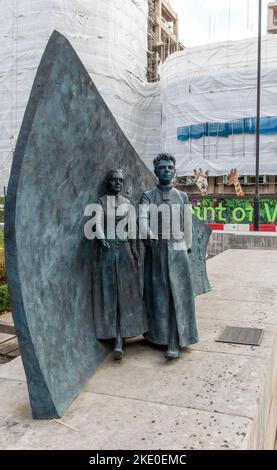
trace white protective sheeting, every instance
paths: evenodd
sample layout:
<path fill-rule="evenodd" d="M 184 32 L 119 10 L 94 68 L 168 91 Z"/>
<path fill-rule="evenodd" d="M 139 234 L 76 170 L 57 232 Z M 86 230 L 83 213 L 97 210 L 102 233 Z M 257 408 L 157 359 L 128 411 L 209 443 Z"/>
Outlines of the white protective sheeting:
<path fill-rule="evenodd" d="M 178 175 L 192 175 L 194 168 L 208 169 L 211 176 L 226 174 L 232 168 L 237 168 L 240 174 L 255 175 L 255 135 L 244 134 L 232 135 L 227 138 L 206 136 L 199 139 L 190 139 L 185 142 L 177 141 L 177 128 L 201 123 L 226 122 L 242 118 L 256 116 L 257 76 L 257 39 L 249 39 L 240 41 L 212 44 L 193 48 L 171 55 L 162 66 L 161 74 L 162 112 L 162 150 L 171 152 L 176 156 Z M 277 35 L 270 35 L 262 39 L 262 74 L 261 117 L 277 116 Z M 261 135 L 260 174 L 277 174 L 277 134 L 271 135 Z"/>
<path fill-rule="evenodd" d="M 0 20 L 0 103 L 0 194 L 8 182 L 13 152 L 35 74 L 45 46 L 54 28 L 64 34 L 71 42 L 125 134 L 148 167 L 152 170 L 152 161 L 159 151 L 168 151 L 176 155 L 178 175 L 192 175 L 194 168 L 209 169 L 211 175 L 223 175 L 236 166 L 240 174 L 255 174 L 255 135 L 246 134 L 232 135 L 227 138 L 208 136 L 183 142 L 177 139 L 177 128 L 200 123 L 226 122 L 256 115 L 256 91 L 257 43 L 255 39 L 206 45 L 178 52 L 169 57 L 160 69 L 161 83 L 146 83 L 147 47 L 148 0 L 0 0 L 1 13 Z M 262 116 L 277 116 L 277 34 L 263 38 L 262 49 Z M 261 174 L 277 174 L 277 134 L 261 135 Z"/>
<path fill-rule="evenodd" d="M 150 161 L 153 154 L 159 151 L 160 138 L 159 138 L 161 115 L 160 90 L 159 84 L 146 84 L 147 50 L 147 30 L 148 0 L 0 0 L 1 13 L 0 20 L 0 35 L 1 39 L 0 58 L 0 193 L 8 182 L 13 152 L 36 71 L 44 49 L 49 38 L 55 28 L 68 38 L 80 57 L 117 121 L 139 154 Z"/>

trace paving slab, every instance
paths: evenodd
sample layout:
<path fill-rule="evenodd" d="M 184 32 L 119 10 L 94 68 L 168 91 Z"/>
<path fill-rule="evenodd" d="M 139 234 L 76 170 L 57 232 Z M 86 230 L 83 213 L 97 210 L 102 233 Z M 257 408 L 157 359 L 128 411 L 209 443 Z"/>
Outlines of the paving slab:
<path fill-rule="evenodd" d="M 231 283 L 230 286 L 226 284 L 219 289 L 218 290 L 214 284 L 214 289 L 206 294 L 207 300 L 205 301 L 209 302 L 209 300 L 223 300 L 227 302 L 232 302 L 234 299 L 242 303 L 250 303 L 252 306 L 256 303 L 261 301 L 265 303 L 273 306 L 277 301 L 277 293 L 276 289 L 269 287 L 262 287 L 253 285 L 249 286 L 242 286 L 238 280 L 238 284 Z"/>
<path fill-rule="evenodd" d="M 1 333 L 0 331 L 0 344 L 2 344 L 2 343 L 14 338 L 16 336 L 8 334 L 4 333 Z"/>
<path fill-rule="evenodd" d="M 277 418 L 277 304 L 275 286 L 277 275 L 277 252 L 230 250 L 208 261 L 208 269 L 215 291 L 198 297 L 196 302 L 200 339 L 199 343 L 183 351 L 178 361 L 170 362 L 165 359 L 163 348 L 154 348 L 141 338 L 128 343 L 123 363 L 115 363 L 110 355 L 87 383 L 84 390 L 67 411 L 62 421 L 73 428 L 67 428 L 56 421 L 32 421 L 22 362 L 20 358 L 0 367 L 0 449 L 7 449 L 181 449 L 274 449 Z M 219 343 L 214 342 L 225 326 L 234 326 L 263 328 L 265 332 L 260 347 Z"/>
<path fill-rule="evenodd" d="M 26 382 L 26 378 L 22 362 L 21 357 L 17 357 L 17 358 L 13 360 L 8 362 L 0 367 L 0 379 L 14 380 L 15 381 Z M 1 404 L 0 402 L 0 406 L 1 408 Z M 0 394 L 1 396 L 1 391 Z"/>
<path fill-rule="evenodd" d="M 154 351 L 149 347 L 135 344 L 128 348 L 125 361 L 120 365 L 115 364 L 110 356 L 87 384 L 85 390 L 100 394 L 117 396 L 202 410 L 242 416 L 254 419 L 256 414 L 257 402 L 264 379 L 264 362 L 262 358 L 255 357 L 255 368 L 252 367 L 253 357 L 238 355 L 234 358 L 232 354 L 196 351 L 185 351 L 178 361 L 169 363 L 164 359 L 162 351 Z"/>
<path fill-rule="evenodd" d="M 4 314 L 0 315 L 0 322 L 4 323 L 8 325 L 14 325 L 14 324 L 11 312 L 5 312 Z"/>
<path fill-rule="evenodd" d="M 254 319 L 261 324 L 263 323 L 277 325 L 276 304 L 265 302 L 248 302 L 233 300 L 233 301 L 210 298 L 208 303 L 206 295 L 207 294 L 199 296 L 196 300 L 197 319 L 206 319 L 210 318 L 227 321 L 228 323 L 232 320 L 238 324 L 241 322 L 250 323 Z"/>
<path fill-rule="evenodd" d="M 277 341 L 277 325 L 267 324 L 262 321 L 249 318 L 249 321 L 235 320 L 230 318 L 228 319 L 206 319 L 202 318 L 198 323 L 199 337 L 200 339 L 198 343 L 190 347 L 191 350 L 196 350 L 232 354 L 237 355 L 246 355 L 251 357 L 255 356 L 262 357 L 264 361 L 267 361 L 272 351 L 273 346 L 275 350 L 274 342 Z M 226 326 L 263 329 L 264 331 L 260 346 L 255 346 L 216 342 L 215 340 L 222 333 Z"/>
<path fill-rule="evenodd" d="M 55 421 L 35 421 L 31 419 L 30 412 L 27 402 L 27 391 L 26 384 L 22 382 L 10 382 L 5 384 L 0 380 L 1 389 L 5 392 L 4 408 L 10 412 L 9 416 L 0 409 L 0 449 L 88 449 L 98 450 L 115 449 L 189 449 L 237 449 L 246 448 L 247 440 L 250 436 L 252 423 L 250 419 L 181 408 L 177 406 L 170 406 L 112 396 L 109 397 L 92 393 L 82 393 L 69 409 L 62 421 L 73 429 L 66 427 Z"/>

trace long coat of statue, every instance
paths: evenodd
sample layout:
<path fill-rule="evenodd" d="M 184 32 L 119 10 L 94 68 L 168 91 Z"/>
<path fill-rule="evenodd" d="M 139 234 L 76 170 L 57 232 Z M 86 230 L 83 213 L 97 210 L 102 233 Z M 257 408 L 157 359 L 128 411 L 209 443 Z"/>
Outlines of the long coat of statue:
<path fill-rule="evenodd" d="M 172 238 L 165 240 L 161 239 L 159 230 L 159 239 L 157 245 L 153 246 L 146 244 L 145 254 L 144 277 L 144 298 L 146 306 L 148 321 L 148 330 L 147 339 L 155 344 L 164 345 L 169 345 L 170 315 L 174 314 L 176 318 L 180 347 L 184 347 L 198 342 L 198 337 L 195 314 L 195 305 L 190 263 L 188 255 L 187 249 L 176 249 L 176 243 L 182 243 L 182 239 L 177 242 Z M 140 204 L 154 204 L 158 206 L 165 203 L 169 205 L 177 204 L 181 207 L 185 204 L 190 204 L 186 194 L 171 187 L 163 187 L 159 185 L 154 189 L 144 193 L 141 198 Z M 190 238 L 186 234 L 186 229 L 191 231 L 191 227 L 186 227 L 187 221 L 183 219 L 184 227 L 184 238 Z M 191 241 L 186 241 L 186 248 L 190 248 Z"/>
<path fill-rule="evenodd" d="M 117 314 L 119 315 L 120 325 L 120 333 L 123 338 L 139 336 L 147 331 L 147 320 L 139 286 L 139 280 L 136 265 L 132 253 L 130 245 L 130 240 L 123 241 L 117 238 L 113 240 L 106 239 L 110 246 L 110 250 L 104 250 L 96 239 L 94 245 L 92 272 L 92 295 L 93 311 L 95 330 L 97 339 L 111 339 L 116 337 L 116 324 Z M 104 211 L 105 225 L 107 227 L 107 196 L 104 196 L 97 201 L 102 205 Z M 116 205 L 124 204 L 128 207 L 130 201 L 122 196 L 116 196 Z"/>

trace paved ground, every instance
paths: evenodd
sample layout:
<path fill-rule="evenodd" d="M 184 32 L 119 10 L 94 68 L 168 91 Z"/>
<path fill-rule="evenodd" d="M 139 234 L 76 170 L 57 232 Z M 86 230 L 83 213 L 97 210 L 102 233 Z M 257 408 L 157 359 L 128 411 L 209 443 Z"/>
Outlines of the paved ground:
<path fill-rule="evenodd" d="M 179 361 L 170 363 L 166 361 L 161 350 L 151 348 L 143 341 L 129 343 L 123 363 L 115 364 L 110 355 L 87 384 L 78 399 L 74 401 L 61 422 L 32 420 L 23 370 L 19 359 L 0 367 L 0 449 L 222 449 L 273 448 L 277 417 L 276 383 L 277 357 L 277 252 L 269 251 L 230 250 L 208 261 L 208 269 L 213 291 L 197 298 L 197 314 L 200 337 L 199 343 L 183 353 Z M 260 347 L 233 345 L 214 342 L 226 325 L 259 327 L 266 330 Z"/>
<path fill-rule="evenodd" d="M 1 354 L 3 348 L 5 348 L 8 344 L 12 344 L 9 342 L 12 341 L 17 337 L 14 335 L 1 332 L 1 325 L 4 325 L 13 326 L 13 321 L 12 316 L 10 312 L 6 312 L 6 313 L 0 315 L 0 361 L 0 365 L 7 363 L 10 359 L 6 357 Z"/>
<path fill-rule="evenodd" d="M 8 325 L 13 325 L 13 321 L 12 316 L 10 312 L 5 312 L 5 313 L 0 315 L 0 322 L 3 323 L 7 324 Z"/>

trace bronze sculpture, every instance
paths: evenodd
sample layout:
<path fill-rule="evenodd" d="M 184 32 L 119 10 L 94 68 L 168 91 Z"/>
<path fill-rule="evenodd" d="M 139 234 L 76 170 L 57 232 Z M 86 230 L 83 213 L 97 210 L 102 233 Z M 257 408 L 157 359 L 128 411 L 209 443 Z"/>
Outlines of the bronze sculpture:
<path fill-rule="evenodd" d="M 148 328 L 147 339 L 155 344 L 168 346 L 166 357 L 171 360 L 179 357 L 180 349 L 198 341 L 197 329 L 195 315 L 195 305 L 190 263 L 188 254 L 191 250 L 192 239 L 191 230 L 191 224 L 188 217 L 188 209 L 181 221 L 183 225 L 183 237 L 175 239 L 171 226 L 168 239 L 163 239 L 161 221 L 159 220 L 158 232 L 156 240 L 149 227 L 149 213 L 142 222 L 147 224 L 148 238 L 146 242 L 144 274 L 144 296 L 148 320 Z M 139 203 L 148 206 L 166 204 L 172 213 L 173 207 L 188 208 L 189 202 L 187 194 L 177 190 L 171 184 L 175 174 L 175 158 L 169 154 L 160 154 L 155 158 L 154 163 L 155 174 L 159 181 L 157 187 L 143 194 Z"/>
<path fill-rule="evenodd" d="M 113 356 L 115 360 L 121 360 L 123 353 L 123 338 L 138 336 L 146 332 L 147 328 L 145 311 L 139 287 L 139 280 L 135 260 L 136 254 L 134 241 L 127 238 L 123 241 L 115 230 L 115 237 L 107 237 L 108 218 L 113 216 L 113 209 L 118 212 L 119 207 L 123 208 L 121 215 L 115 215 L 116 224 L 127 219 L 131 201 L 121 195 L 124 182 L 123 172 L 117 169 L 109 172 L 106 179 L 106 194 L 97 201 L 103 210 L 104 220 L 103 228 L 97 236 L 93 258 L 92 281 L 92 292 L 93 310 L 95 330 L 97 339 L 103 340 L 108 339 L 114 339 L 114 347 Z"/>
<path fill-rule="evenodd" d="M 93 322 L 91 289 L 96 285 L 91 283 L 92 259 L 100 249 L 99 243 L 93 251 L 91 238 L 84 236 L 84 211 L 87 205 L 99 198 L 101 181 L 110 168 L 116 166 L 123 168 L 126 175 L 126 189 L 122 194 L 136 202 L 140 197 L 141 193 L 155 184 L 155 178 L 142 161 L 118 125 L 73 48 L 64 36 L 55 31 L 51 37 L 41 61 L 31 93 L 16 147 L 5 205 L 5 256 L 12 310 L 27 381 L 33 417 L 39 419 L 60 418 L 92 374 L 100 365 L 110 350 L 106 342 L 97 341 Z M 209 289 L 205 263 L 205 256 L 211 230 L 201 221 L 193 217 L 194 235 L 191 255 L 196 295 L 205 292 Z M 139 259 L 142 272 L 144 256 L 141 249 Z M 58 361 L 56 348 L 52 344 L 61 344 Z M 30 259 L 35 260 L 37 269 L 33 269 Z M 133 191 L 127 190 L 129 184 Z M 86 218 L 92 215 L 85 213 Z"/>

